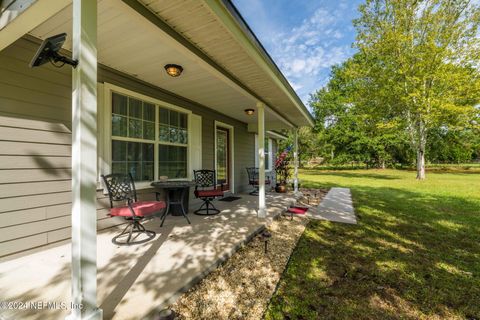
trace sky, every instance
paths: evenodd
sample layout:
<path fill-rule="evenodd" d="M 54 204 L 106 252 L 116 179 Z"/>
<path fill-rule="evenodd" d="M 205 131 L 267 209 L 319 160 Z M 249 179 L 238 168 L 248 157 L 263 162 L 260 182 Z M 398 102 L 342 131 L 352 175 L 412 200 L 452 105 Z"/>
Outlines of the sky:
<path fill-rule="evenodd" d="M 233 0 L 234 4 L 255 34 L 307 107 L 310 94 L 324 86 L 328 83 L 331 66 L 343 62 L 356 51 L 351 46 L 355 39 L 355 30 L 351 22 L 357 15 L 357 7 L 363 1 L 357 0 Z"/>

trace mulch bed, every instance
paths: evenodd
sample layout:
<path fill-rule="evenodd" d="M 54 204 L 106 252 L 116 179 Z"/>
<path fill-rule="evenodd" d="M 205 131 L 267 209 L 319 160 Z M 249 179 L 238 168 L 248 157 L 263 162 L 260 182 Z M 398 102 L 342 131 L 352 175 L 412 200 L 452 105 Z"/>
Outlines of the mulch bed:
<path fill-rule="evenodd" d="M 256 236 L 250 242 L 240 249 L 222 265 L 211 273 L 194 287 L 182 295 L 170 308 L 174 310 L 178 319 L 261 319 L 276 288 L 278 282 L 285 268 L 289 258 L 308 221 L 305 216 L 295 216 L 293 220 L 282 216 L 275 219 L 268 227 L 268 231 L 272 234 L 268 244 L 268 254 L 264 252 L 264 241 L 260 235 Z M 319 201 L 326 192 L 315 189 L 303 189 L 304 197 L 300 200 L 300 204 L 306 204 L 307 198 L 311 205 L 315 205 L 313 201 Z M 307 197 L 306 192 L 312 195 Z"/>

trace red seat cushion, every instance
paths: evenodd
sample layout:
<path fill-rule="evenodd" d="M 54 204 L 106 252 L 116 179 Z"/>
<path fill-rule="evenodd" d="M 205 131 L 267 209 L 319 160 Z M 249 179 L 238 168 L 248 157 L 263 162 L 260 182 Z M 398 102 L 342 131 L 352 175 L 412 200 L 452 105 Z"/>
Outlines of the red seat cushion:
<path fill-rule="evenodd" d="M 302 207 L 291 207 L 287 210 L 289 213 L 298 214 L 305 214 L 308 210 L 308 208 Z"/>
<path fill-rule="evenodd" d="M 131 204 L 136 216 L 140 216 L 141 217 L 157 213 L 166 207 L 166 203 L 163 201 L 139 201 Z M 115 216 L 132 217 L 132 212 L 128 206 L 123 206 L 121 207 L 115 207 L 110 210 L 110 216 Z"/>
<path fill-rule="evenodd" d="M 203 197 L 212 197 L 223 196 L 223 191 L 221 190 L 197 190 L 196 192 L 196 196 L 200 198 Z"/>

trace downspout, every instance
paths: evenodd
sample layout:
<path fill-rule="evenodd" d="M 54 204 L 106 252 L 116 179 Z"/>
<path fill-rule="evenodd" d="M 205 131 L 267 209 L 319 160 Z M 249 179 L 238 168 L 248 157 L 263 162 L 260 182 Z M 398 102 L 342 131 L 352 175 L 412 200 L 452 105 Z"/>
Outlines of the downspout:
<path fill-rule="evenodd" d="M 295 129 L 294 132 L 294 192 L 295 194 L 298 193 L 299 189 L 298 176 L 298 168 L 299 164 L 298 149 L 298 129 Z"/>
<path fill-rule="evenodd" d="M 265 107 L 263 103 L 257 101 L 258 119 L 258 147 L 259 171 L 259 197 L 258 218 L 266 218 L 265 181 Z"/>

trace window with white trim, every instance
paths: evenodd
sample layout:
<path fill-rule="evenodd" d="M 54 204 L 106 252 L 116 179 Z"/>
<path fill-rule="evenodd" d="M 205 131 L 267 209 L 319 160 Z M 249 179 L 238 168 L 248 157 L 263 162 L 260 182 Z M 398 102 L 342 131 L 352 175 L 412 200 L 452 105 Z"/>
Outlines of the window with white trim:
<path fill-rule="evenodd" d="M 265 142 L 264 146 L 265 146 L 264 150 L 265 154 L 265 169 L 267 172 L 272 170 L 273 157 L 272 146 L 272 139 L 268 138 L 265 138 Z M 259 165 L 258 156 L 258 152 L 255 152 L 255 166 L 258 167 Z M 258 150 L 258 135 L 255 135 L 255 149 Z"/>
<path fill-rule="evenodd" d="M 125 173 L 130 172 L 136 181 L 151 181 L 156 180 L 155 176 L 166 176 L 170 179 L 187 179 L 188 163 L 188 114 L 133 97 L 112 91 L 111 136 L 111 173 Z"/>
<path fill-rule="evenodd" d="M 158 160 L 158 168 L 160 176 L 167 176 L 172 179 L 176 179 L 187 178 L 188 140 L 188 127 L 187 123 L 188 119 L 188 115 L 180 112 L 159 107 L 159 115 Z"/>

